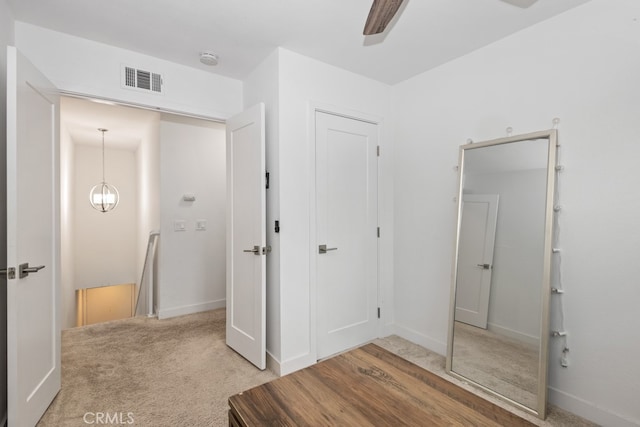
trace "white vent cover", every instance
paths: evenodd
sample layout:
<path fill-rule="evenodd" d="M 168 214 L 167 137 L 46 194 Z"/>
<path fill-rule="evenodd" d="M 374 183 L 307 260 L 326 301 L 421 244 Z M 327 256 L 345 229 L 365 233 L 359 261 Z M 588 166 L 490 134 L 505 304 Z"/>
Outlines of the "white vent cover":
<path fill-rule="evenodd" d="M 125 88 L 134 89 L 146 92 L 163 93 L 163 79 L 161 74 L 122 65 L 122 87 Z"/>

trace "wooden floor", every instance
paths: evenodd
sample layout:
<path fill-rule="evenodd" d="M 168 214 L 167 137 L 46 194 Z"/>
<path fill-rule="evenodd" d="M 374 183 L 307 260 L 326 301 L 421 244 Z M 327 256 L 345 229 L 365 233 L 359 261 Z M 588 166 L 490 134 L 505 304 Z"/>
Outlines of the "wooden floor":
<path fill-rule="evenodd" d="M 231 397 L 229 401 L 229 426 L 235 426 L 422 426 L 531 426 L 531 423 L 373 344 L 369 344 Z"/>

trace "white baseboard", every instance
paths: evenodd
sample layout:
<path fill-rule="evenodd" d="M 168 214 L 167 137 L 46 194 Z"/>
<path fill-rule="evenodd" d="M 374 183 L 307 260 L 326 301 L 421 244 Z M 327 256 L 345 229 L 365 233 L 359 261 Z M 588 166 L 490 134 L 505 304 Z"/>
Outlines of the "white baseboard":
<path fill-rule="evenodd" d="M 267 352 L 266 357 L 266 361 L 267 369 L 275 373 L 278 377 L 282 376 L 281 369 L 281 365 L 279 361 L 268 351 Z"/>
<path fill-rule="evenodd" d="M 158 311 L 158 319 L 163 319 L 206 311 L 222 308 L 226 308 L 226 299 L 222 299 L 220 300 L 211 301 L 195 304 L 175 307 L 167 308 L 160 308 Z"/>
<path fill-rule="evenodd" d="M 593 403 L 584 400 L 578 397 L 551 387 L 548 388 L 549 393 L 548 397 L 550 403 L 563 409 L 601 425 L 605 426 L 628 427 L 636 427 L 640 425 L 640 419 L 631 419 L 618 414 L 613 413 Z"/>
<path fill-rule="evenodd" d="M 317 363 L 317 359 L 314 355 L 306 354 L 293 358 L 289 359 L 280 363 L 279 370 L 281 376 L 289 374 Z"/>
<path fill-rule="evenodd" d="M 312 365 L 317 362 L 317 357 L 309 353 L 292 358 L 283 362 L 278 360 L 267 350 L 267 367 L 280 377 L 294 372 Z M 381 326 L 378 331 L 379 336 L 382 337 L 388 336 L 396 333 L 394 324 L 387 324 Z"/>
<path fill-rule="evenodd" d="M 283 376 L 294 372 L 315 364 L 317 362 L 316 357 L 310 354 L 306 354 L 283 361 L 277 360 L 271 353 L 267 351 L 267 368 L 273 371 L 277 376 Z"/>
<path fill-rule="evenodd" d="M 446 355 L 447 347 L 446 342 L 442 342 L 434 339 L 414 330 L 401 325 L 395 324 L 395 334 L 403 338 L 441 355 Z"/>
<path fill-rule="evenodd" d="M 395 334 L 395 327 L 396 325 L 392 323 L 385 323 L 387 324 L 382 324 L 378 329 L 378 337 L 381 338 L 391 335 Z"/>

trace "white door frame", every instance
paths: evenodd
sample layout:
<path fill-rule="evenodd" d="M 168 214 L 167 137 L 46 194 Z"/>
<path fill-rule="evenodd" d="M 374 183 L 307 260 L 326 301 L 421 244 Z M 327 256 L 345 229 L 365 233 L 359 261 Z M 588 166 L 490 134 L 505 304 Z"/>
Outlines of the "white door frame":
<path fill-rule="evenodd" d="M 310 304 L 309 340 L 310 344 L 310 356 L 313 360 L 317 360 L 317 261 L 316 254 L 318 246 L 317 236 L 316 199 L 316 155 L 315 144 L 316 126 L 315 121 L 316 111 L 374 124 L 378 126 L 378 145 L 383 147 L 383 121 L 382 117 L 354 110 L 317 102 L 309 102 L 308 113 L 308 133 L 307 137 L 309 142 L 309 195 L 310 211 L 309 234 L 309 272 Z M 382 298 L 380 263 L 381 265 L 381 246 L 379 240 L 377 250 L 378 304 L 381 308 L 384 302 Z M 381 223 L 380 209 L 381 191 L 381 163 L 378 159 L 377 180 L 378 204 L 377 208 L 378 224 Z M 382 328 L 382 318 L 380 318 L 377 327 L 377 335 L 380 336 Z"/>
<path fill-rule="evenodd" d="M 102 102 L 107 104 L 148 110 L 160 113 L 166 113 L 191 118 L 225 124 L 227 119 L 218 117 L 202 115 L 179 110 L 174 110 L 154 105 L 148 105 L 101 96 L 87 93 L 75 92 L 62 89 L 58 89 L 58 95 L 73 98 Z"/>

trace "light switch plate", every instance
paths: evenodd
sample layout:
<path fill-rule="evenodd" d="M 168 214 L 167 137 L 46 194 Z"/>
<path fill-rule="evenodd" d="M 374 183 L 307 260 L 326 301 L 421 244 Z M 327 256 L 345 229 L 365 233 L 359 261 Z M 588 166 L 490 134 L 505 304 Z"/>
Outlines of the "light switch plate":
<path fill-rule="evenodd" d="M 207 226 L 207 221 L 202 219 L 196 221 L 196 230 L 201 231 L 202 231 L 206 230 Z"/>
<path fill-rule="evenodd" d="M 187 227 L 186 226 L 186 221 L 184 220 L 174 220 L 174 231 L 186 231 Z"/>

